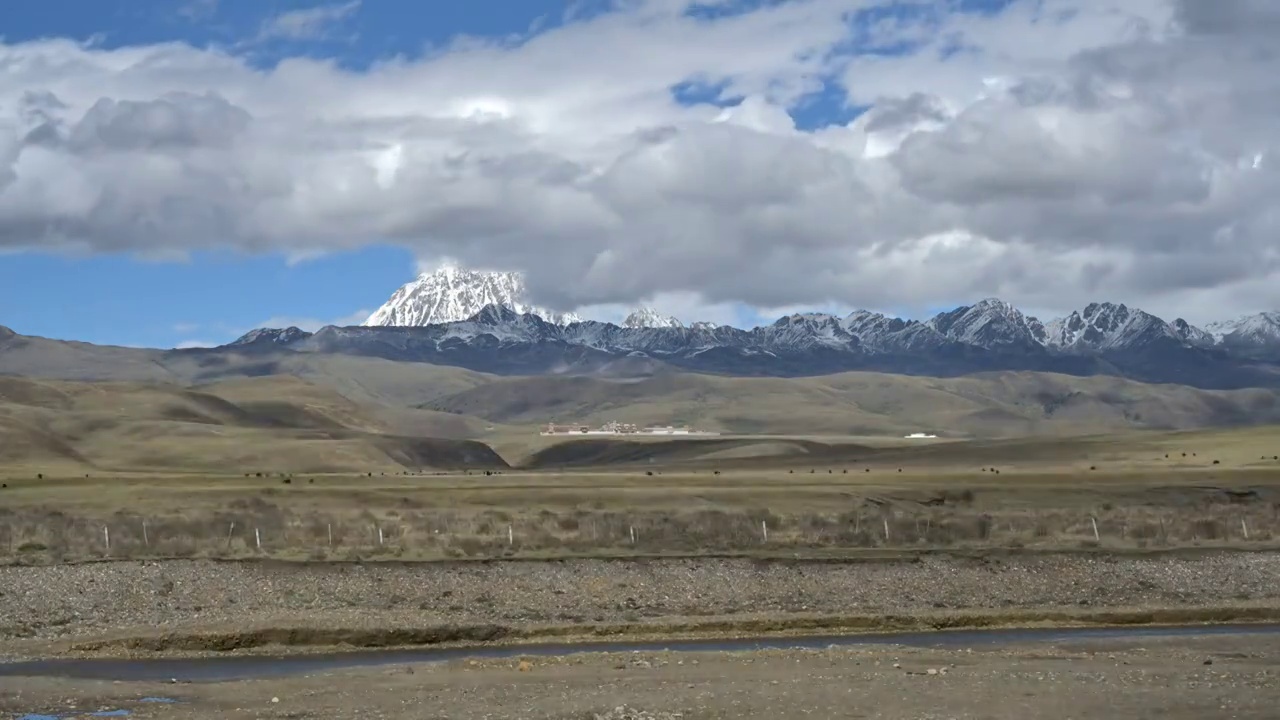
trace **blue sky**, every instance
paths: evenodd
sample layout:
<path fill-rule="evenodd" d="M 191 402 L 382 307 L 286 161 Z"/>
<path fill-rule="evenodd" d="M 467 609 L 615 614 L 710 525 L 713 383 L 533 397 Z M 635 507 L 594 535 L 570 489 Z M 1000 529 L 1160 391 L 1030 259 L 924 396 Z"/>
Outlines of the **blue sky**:
<path fill-rule="evenodd" d="M 264 323 L 291 322 L 306 324 L 364 320 L 360 311 L 377 309 L 395 288 L 412 277 L 415 261 L 410 251 L 371 244 L 359 250 L 292 264 L 281 254 L 246 255 L 234 253 L 196 255 L 186 262 L 161 262 L 120 255 L 77 257 L 40 254 L 0 255 L 0 322 L 22 333 L 95 342 L 155 347 L 225 342 Z M 356 70 L 391 56 L 417 57 L 461 35 L 507 37 L 553 26 L 564 18 L 562 0 L 474 0 L 470 2 L 418 2 L 414 0 L 371 0 L 329 25 L 340 30 L 317 37 L 270 36 L 270 20 L 292 11 L 332 7 L 336 4 L 289 0 L 46 0 L 6 4 L 0 33 L 7 43 L 46 38 L 68 38 L 106 48 L 176 41 L 229 48 L 266 67 L 287 56 L 331 57 Z M 580 12 L 592 11 L 588 2 Z"/>
<path fill-rule="evenodd" d="M 415 259 L 411 251 L 377 243 L 375 238 L 352 238 L 355 249 L 292 263 L 283 254 L 197 253 L 182 260 L 147 259 L 125 254 L 56 255 L 33 252 L 0 254 L 0 323 L 25 334 L 127 345 L 163 347 L 227 342 L 247 330 L 265 325 L 355 323 L 414 274 Z M 389 58 L 414 59 L 435 53 L 461 37 L 525 39 L 567 22 L 601 12 L 607 0 L 582 0 L 571 5 L 561 0 L 473 0 L 469 2 L 424 2 L 420 0 L 380 0 L 317 2 L 311 0 L 44 0 L 6 4 L 2 33 L 6 44 L 50 38 L 67 38 L 105 49 L 170 42 L 217 48 L 245 58 L 264 72 L 288 57 L 325 58 L 356 72 Z M 848 122 L 866 108 L 846 106 L 844 93 L 832 77 L 790 110 L 796 126 L 804 131 Z M 741 304 L 731 309 L 737 324 L 746 326 L 775 319 Z M 685 104 L 711 101 L 713 92 L 684 85 L 671 90 Z M 1007 0 L 954 0 L 955 7 L 980 13 L 998 10 Z M 859 42 L 859 30 L 906 10 L 855 17 L 851 42 Z M 787 0 L 744 0 L 730 7 L 735 13 Z M 910 50 L 908 46 L 864 47 L 863 52 L 894 54 Z M 711 17 L 726 11 L 704 9 L 693 13 Z"/>

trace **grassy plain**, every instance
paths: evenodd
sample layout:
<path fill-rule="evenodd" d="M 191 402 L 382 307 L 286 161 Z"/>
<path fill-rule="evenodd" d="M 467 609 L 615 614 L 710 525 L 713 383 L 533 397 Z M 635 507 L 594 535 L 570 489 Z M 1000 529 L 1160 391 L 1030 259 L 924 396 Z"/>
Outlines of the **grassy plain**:
<path fill-rule="evenodd" d="M 671 440 L 526 440 L 519 467 L 426 472 L 308 473 L 118 473 L 102 475 L 8 473 L 0 497 L 0 557 L 10 562 L 68 561 L 110 557 L 263 557 L 300 560 L 432 560 L 469 558 L 733 554 L 831 556 L 900 555 L 934 551 L 1101 550 L 1130 552 L 1220 547 L 1267 548 L 1280 538 L 1280 431 L 1267 427 L 1244 430 L 1140 434 L 1100 437 L 906 443 L 900 439 L 722 438 Z"/>

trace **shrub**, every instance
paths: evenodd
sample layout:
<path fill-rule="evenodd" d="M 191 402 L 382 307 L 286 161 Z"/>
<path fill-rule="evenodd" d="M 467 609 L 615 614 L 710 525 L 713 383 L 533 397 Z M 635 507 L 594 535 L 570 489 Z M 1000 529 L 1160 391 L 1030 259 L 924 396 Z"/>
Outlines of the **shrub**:
<path fill-rule="evenodd" d="M 1220 461 L 1216 459 L 1212 461 L 1213 466 L 1214 465 L 1216 465 L 1220 464 Z"/>
<path fill-rule="evenodd" d="M 37 479 L 39 480 L 43 480 L 44 477 L 42 473 L 37 473 Z"/>
<path fill-rule="evenodd" d="M 282 481 L 283 484 L 291 484 L 292 480 L 291 478 L 287 477 L 285 477 Z"/>

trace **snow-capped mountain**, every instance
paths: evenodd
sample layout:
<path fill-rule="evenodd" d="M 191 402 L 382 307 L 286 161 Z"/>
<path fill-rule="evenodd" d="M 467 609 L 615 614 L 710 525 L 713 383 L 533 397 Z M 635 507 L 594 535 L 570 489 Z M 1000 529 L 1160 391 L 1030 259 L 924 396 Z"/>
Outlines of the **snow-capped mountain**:
<path fill-rule="evenodd" d="M 489 305 L 505 306 L 519 314 L 532 313 L 553 323 L 563 325 L 579 321 L 579 317 L 571 313 L 558 313 L 529 305 L 522 276 L 518 272 L 469 270 L 453 266 L 446 266 L 430 273 L 425 273 L 395 291 L 391 298 L 364 322 L 363 326 L 384 326 L 417 327 L 468 320 Z"/>
<path fill-rule="evenodd" d="M 677 318 L 660 313 L 655 309 L 647 307 L 641 307 L 629 314 L 622 324 L 623 327 L 632 329 L 645 328 L 680 328 L 685 326 Z"/>
<path fill-rule="evenodd" d="M 1106 303 L 1091 303 L 1081 311 L 1074 311 L 1065 317 L 1051 321 L 1048 326 L 1047 345 L 1065 350 L 1086 351 L 1099 351 L 1129 348 L 1161 338 L 1190 342 L 1191 337 L 1199 338 L 1202 332 L 1182 321 L 1178 328 L 1149 313 L 1120 304 Z"/>
<path fill-rule="evenodd" d="M 1209 323 L 1205 329 L 1215 343 L 1233 347 L 1253 347 L 1257 348 L 1280 347 L 1280 312 L 1263 312 L 1231 320 Z"/>
<path fill-rule="evenodd" d="M 292 326 L 284 329 L 256 329 L 251 331 L 234 341 L 231 345 L 260 345 L 266 343 L 285 345 L 308 338 L 310 334 L 296 327 Z"/>
<path fill-rule="evenodd" d="M 1247 387 L 1280 383 L 1280 313 L 1265 313 L 1202 330 L 1180 319 L 1170 323 L 1138 309 L 1112 303 L 1094 303 L 1046 324 L 999 299 L 989 299 L 941 313 L 923 322 L 860 310 L 843 317 L 820 313 L 793 314 L 748 330 L 699 322 L 687 326 L 653 311 L 637 311 L 622 325 L 592 321 L 552 323 L 519 302 L 508 278 L 497 278 L 508 292 L 463 320 L 415 326 L 326 327 L 313 334 L 297 330 L 256 330 L 230 346 L 240 352 L 321 352 L 379 356 L 390 359 L 456 365 L 487 372 L 522 374 L 581 372 L 618 372 L 618 367 L 674 368 L 738 375 L 808 375 L 857 370 L 945 376 L 992 370 L 1046 371 L 1078 375 L 1111 374 L 1155 382 L 1172 382 L 1209 387 Z M 448 312 L 458 312 L 470 295 L 451 294 Z"/>
<path fill-rule="evenodd" d="M 1008 303 L 991 297 L 969 306 L 963 306 L 948 312 L 941 313 L 924 324 L 949 339 L 960 343 L 991 348 L 1007 346 L 1027 347 L 1044 345 L 1046 334 L 1044 325 L 1036 318 L 1027 316 Z"/>

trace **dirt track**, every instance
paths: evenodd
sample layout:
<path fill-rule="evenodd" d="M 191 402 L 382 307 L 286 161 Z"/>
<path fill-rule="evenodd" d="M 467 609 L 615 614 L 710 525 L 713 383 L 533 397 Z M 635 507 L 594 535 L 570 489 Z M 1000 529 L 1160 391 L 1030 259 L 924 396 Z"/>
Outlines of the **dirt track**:
<path fill-rule="evenodd" d="M 1201 639 L 1070 642 L 1058 646 L 946 651 L 883 647 L 720 654 L 656 653 L 456 662 L 326 674 L 299 678 L 207 684 L 140 684 L 32 679 L 9 679 L 11 692 L 0 694 L 0 712 L 127 710 L 141 720 L 189 720 L 193 718 L 395 718 L 617 720 L 636 718 L 696 720 L 718 718 L 908 718 L 924 720 L 1113 720 L 1204 720 L 1208 718 L 1272 720 L 1279 700 L 1280 652 L 1274 639 L 1224 636 Z M 177 699 L 172 705 L 138 702 L 149 695 Z"/>

